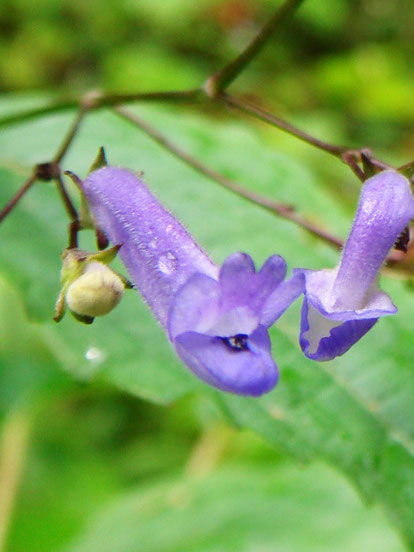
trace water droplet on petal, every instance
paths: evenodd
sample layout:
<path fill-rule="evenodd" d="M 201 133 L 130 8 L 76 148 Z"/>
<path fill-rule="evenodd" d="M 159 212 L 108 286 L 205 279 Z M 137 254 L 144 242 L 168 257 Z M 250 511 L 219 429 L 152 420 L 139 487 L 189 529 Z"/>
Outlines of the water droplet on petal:
<path fill-rule="evenodd" d="M 163 274 L 167 275 L 171 275 L 175 271 L 177 263 L 177 260 L 175 256 L 171 251 L 167 251 L 167 252 L 161 255 L 158 260 L 158 268 Z"/>

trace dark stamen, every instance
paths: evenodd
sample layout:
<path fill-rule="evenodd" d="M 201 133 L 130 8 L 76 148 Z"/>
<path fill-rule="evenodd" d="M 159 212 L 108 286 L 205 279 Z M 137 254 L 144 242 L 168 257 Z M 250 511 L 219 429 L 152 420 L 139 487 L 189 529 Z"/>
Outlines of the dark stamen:
<path fill-rule="evenodd" d="M 410 240 L 410 231 L 408 226 L 407 226 L 400 235 L 393 247 L 397 250 L 403 251 L 403 252 L 407 253 L 408 245 L 408 244 Z"/>
<path fill-rule="evenodd" d="M 248 341 L 248 335 L 244 334 L 238 334 L 228 337 L 223 337 L 219 336 L 219 340 L 220 339 L 230 348 L 235 351 L 244 351 L 249 350 Z"/>

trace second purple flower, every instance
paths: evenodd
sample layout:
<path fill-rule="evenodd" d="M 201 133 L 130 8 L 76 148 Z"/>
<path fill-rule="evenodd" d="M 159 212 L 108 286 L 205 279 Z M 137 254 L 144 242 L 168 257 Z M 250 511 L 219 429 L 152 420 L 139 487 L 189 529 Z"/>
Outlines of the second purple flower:
<path fill-rule="evenodd" d="M 395 170 L 387 170 L 372 177 L 365 182 L 362 188 L 358 207 L 350 234 L 344 248 L 340 263 L 335 269 L 311 270 L 299 270 L 305 276 L 305 296 L 302 309 L 300 339 L 300 344 L 305 355 L 309 358 L 319 361 L 330 360 L 343 354 L 371 329 L 380 317 L 394 314 L 398 311 L 391 299 L 378 285 L 379 273 L 389 251 L 414 214 L 414 200 L 408 180 Z"/>

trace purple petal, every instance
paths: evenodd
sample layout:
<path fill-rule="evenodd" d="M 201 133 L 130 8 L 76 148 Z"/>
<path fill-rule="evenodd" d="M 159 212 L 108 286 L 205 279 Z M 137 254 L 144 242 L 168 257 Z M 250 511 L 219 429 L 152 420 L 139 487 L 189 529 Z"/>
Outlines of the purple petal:
<path fill-rule="evenodd" d="M 217 281 L 201 273 L 197 273 L 191 277 L 178 291 L 173 300 L 169 316 L 168 323 L 169 337 L 173 341 L 177 335 L 190 331 L 205 333 L 212 327 L 218 316 L 220 303 L 220 289 Z"/>
<path fill-rule="evenodd" d="M 288 280 L 279 285 L 266 301 L 261 311 L 260 323 L 266 327 L 270 327 L 304 291 L 305 283 L 304 274 L 298 271 Z"/>
<path fill-rule="evenodd" d="M 379 317 L 394 314 L 398 311 L 387 294 L 379 289 L 374 282 L 366 295 L 363 307 L 357 310 L 347 310 L 341 311 L 332 308 L 332 297 L 331 292 L 336 276 L 336 270 L 327 270 L 318 271 L 304 270 L 298 270 L 297 273 L 304 273 L 306 284 L 305 300 L 302 307 L 301 318 L 300 345 L 305 355 L 309 358 L 320 361 L 332 359 L 343 354 L 365 334 L 375 323 Z"/>
<path fill-rule="evenodd" d="M 205 253 L 201 250 L 187 231 L 158 201 L 135 174 L 127 170 L 111 167 L 105 167 L 91 173 L 83 184 L 83 189 L 94 218 L 99 226 L 114 244 L 123 243 L 120 255 L 134 283 L 146 300 L 161 324 L 166 327 L 168 313 L 172 299 L 179 288 L 196 272 L 204 273 L 213 278 L 217 277 L 217 269 Z"/>
<path fill-rule="evenodd" d="M 273 255 L 267 259 L 256 276 L 256 286 L 254 298 L 252 300 L 251 305 L 253 310 L 262 310 L 263 305 L 270 295 L 281 283 L 285 279 L 287 270 L 286 261 L 278 255 Z"/>
<path fill-rule="evenodd" d="M 227 258 L 224 262 L 221 268 L 219 278 L 220 286 L 222 293 L 222 311 L 224 312 L 243 305 L 248 307 L 254 312 L 259 313 L 266 299 L 284 279 L 286 275 L 286 263 L 284 259 L 278 255 L 274 255 L 268 258 L 258 273 L 256 274 L 254 264 L 250 256 L 244 253 L 235 253 Z"/>
<path fill-rule="evenodd" d="M 358 210 L 348 239 L 344 249 L 340 265 L 332 292 L 336 307 L 341 310 L 349 310 L 358 309 L 372 284 L 389 251 L 414 214 L 414 200 L 412 195 L 409 181 L 397 171 L 389 170 L 382 172 L 366 181 L 363 186 L 361 193 Z"/>
<path fill-rule="evenodd" d="M 259 284 L 261 288 L 266 288 L 266 291 L 269 293 L 278 285 L 283 281 L 286 276 L 287 269 L 286 262 L 281 256 L 277 255 L 272 255 L 267 259 L 258 273 L 258 278 Z"/>
<path fill-rule="evenodd" d="M 298 273 L 302 272 L 305 277 L 305 294 L 307 299 L 313 307 L 326 317 L 338 321 L 345 321 L 357 319 L 363 319 L 376 318 L 388 315 L 395 314 L 397 310 L 390 297 L 377 286 L 376 282 L 373 283 L 365 295 L 358 309 L 338 309 L 336 305 L 336 299 L 331 292 L 334 285 L 336 276 L 336 270 L 332 269 L 326 269 L 321 271 L 303 270 L 297 270 Z"/>
<path fill-rule="evenodd" d="M 254 292 L 255 276 L 255 266 L 250 256 L 244 253 L 237 252 L 231 255 L 225 259 L 220 270 L 219 281 L 222 294 L 222 306 L 223 312 L 247 303 Z"/>
<path fill-rule="evenodd" d="M 312 360 L 321 361 L 327 361 L 343 354 L 347 351 L 366 333 L 374 326 L 378 319 L 357 319 L 341 322 L 325 317 L 310 304 L 305 297 L 303 304 L 301 316 L 300 345 L 305 355 Z"/>
<path fill-rule="evenodd" d="M 223 338 L 206 335 L 194 332 L 188 332 L 180 335 L 176 338 L 175 343 L 177 354 L 194 373 L 205 382 L 224 391 L 251 396 L 259 396 L 271 390 L 278 382 L 278 369 L 271 356 L 271 343 L 265 328 L 260 325 L 248 339 L 248 349 L 242 350 L 234 350 L 227 344 Z"/>

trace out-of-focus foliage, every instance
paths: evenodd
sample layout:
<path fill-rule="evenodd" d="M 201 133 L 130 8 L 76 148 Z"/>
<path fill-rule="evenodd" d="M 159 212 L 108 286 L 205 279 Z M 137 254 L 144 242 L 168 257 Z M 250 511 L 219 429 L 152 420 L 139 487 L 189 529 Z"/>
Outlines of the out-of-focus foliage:
<path fill-rule="evenodd" d="M 3 0 L 0 15 L 0 90 L 6 90 L 58 87 L 66 90 L 98 88 L 128 91 L 183 87 L 197 84 L 237 53 L 271 13 L 277 3 L 273 0 L 124 0 L 115 4 L 110 0 L 84 2 L 80 0 Z M 243 89 L 279 111 L 287 113 L 322 109 L 340 113 L 341 122 L 353 139 L 371 143 L 374 139 L 384 149 L 404 137 L 405 152 L 412 148 L 412 134 L 409 130 L 414 120 L 414 105 L 412 101 L 414 40 L 414 6 L 411 0 L 331 0 L 327 2 L 307 0 L 287 29 L 268 46 L 240 80 Z"/>
<path fill-rule="evenodd" d="M 256 464 L 254 468 L 241 462 L 237 464 L 231 463 L 213 473 L 195 478 L 188 475 L 132 492 L 111 506 L 78 543 L 68 548 L 68 552 L 113 552 L 135 552 L 138 542 L 141 552 L 161 551 L 211 552 L 255 550 L 294 552 L 304 549 L 313 552 L 333 549 L 338 551 L 386 549 L 395 545 L 385 532 L 377 530 L 377 522 L 373 515 L 360 517 L 362 513 L 350 491 L 325 468 L 314 467 L 304 472 L 281 465 Z M 311 516 L 308 507 L 311 503 L 314 509 Z"/>
<path fill-rule="evenodd" d="M 111 315 L 86 328 L 66 317 L 59 326 L 50 321 L 59 284 L 60 252 L 66 244 L 66 218 L 51 184 L 38 183 L 0 227 L 0 413 L 5 425 L 14 412 L 26 411 L 33 431 L 8 542 L 10 551 L 113 551 L 158 550 L 173 551 L 341 550 L 399 552 L 403 549 L 385 516 L 413 544 L 414 506 L 412 322 L 414 299 L 405 282 L 388 279 L 383 282 L 401 310 L 397 316 L 380 322 L 346 357 L 319 365 L 302 357 L 297 344 L 299 305 L 272 331 L 273 350 L 282 372 L 279 387 L 260 401 L 219 394 L 196 380 L 175 358 L 164 335 L 135 293 L 131 291 Z M 73 93 L 96 87 L 124 91 L 178 88 L 197 85 L 239 51 L 275 7 L 275 0 L 140 0 L 105 1 L 5 0 L 0 11 L 0 85 L 4 91 L 51 88 Z M 390 161 L 409 161 L 413 150 L 413 32 L 414 7 L 409 0 L 307 1 L 296 17 L 233 86 L 324 139 L 372 147 Z M 291 225 L 235 197 L 191 171 L 124 122 L 107 113 L 93 113 L 86 122 L 63 166 L 84 176 L 99 146 L 105 145 L 110 162 L 144 172 L 148 183 L 220 263 L 233 250 L 247 250 L 258 264 L 275 251 L 285 256 L 291 266 L 334 266 L 338 254 Z M 139 113 L 196 157 L 254 190 L 298 207 L 300 212 L 345 237 L 360 186 L 337 161 L 271 129 L 216 113 L 190 113 L 183 107 L 152 107 L 137 107 Z M 51 158 L 72 118 L 67 114 L 37 120 L 0 131 L 0 202 L 4 204 L 23 180 L 32 164 Z M 0 104 L 2 114 L 45 102 L 45 96 L 9 95 Z M 223 426 L 224 422 L 249 429 L 264 438 L 273 448 L 246 431 L 239 433 Z M 293 462 L 325 461 L 304 470 Z M 94 247 L 91 235 L 81 236 L 84 248 Z M 359 497 L 382 508 L 368 510 Z"/>

